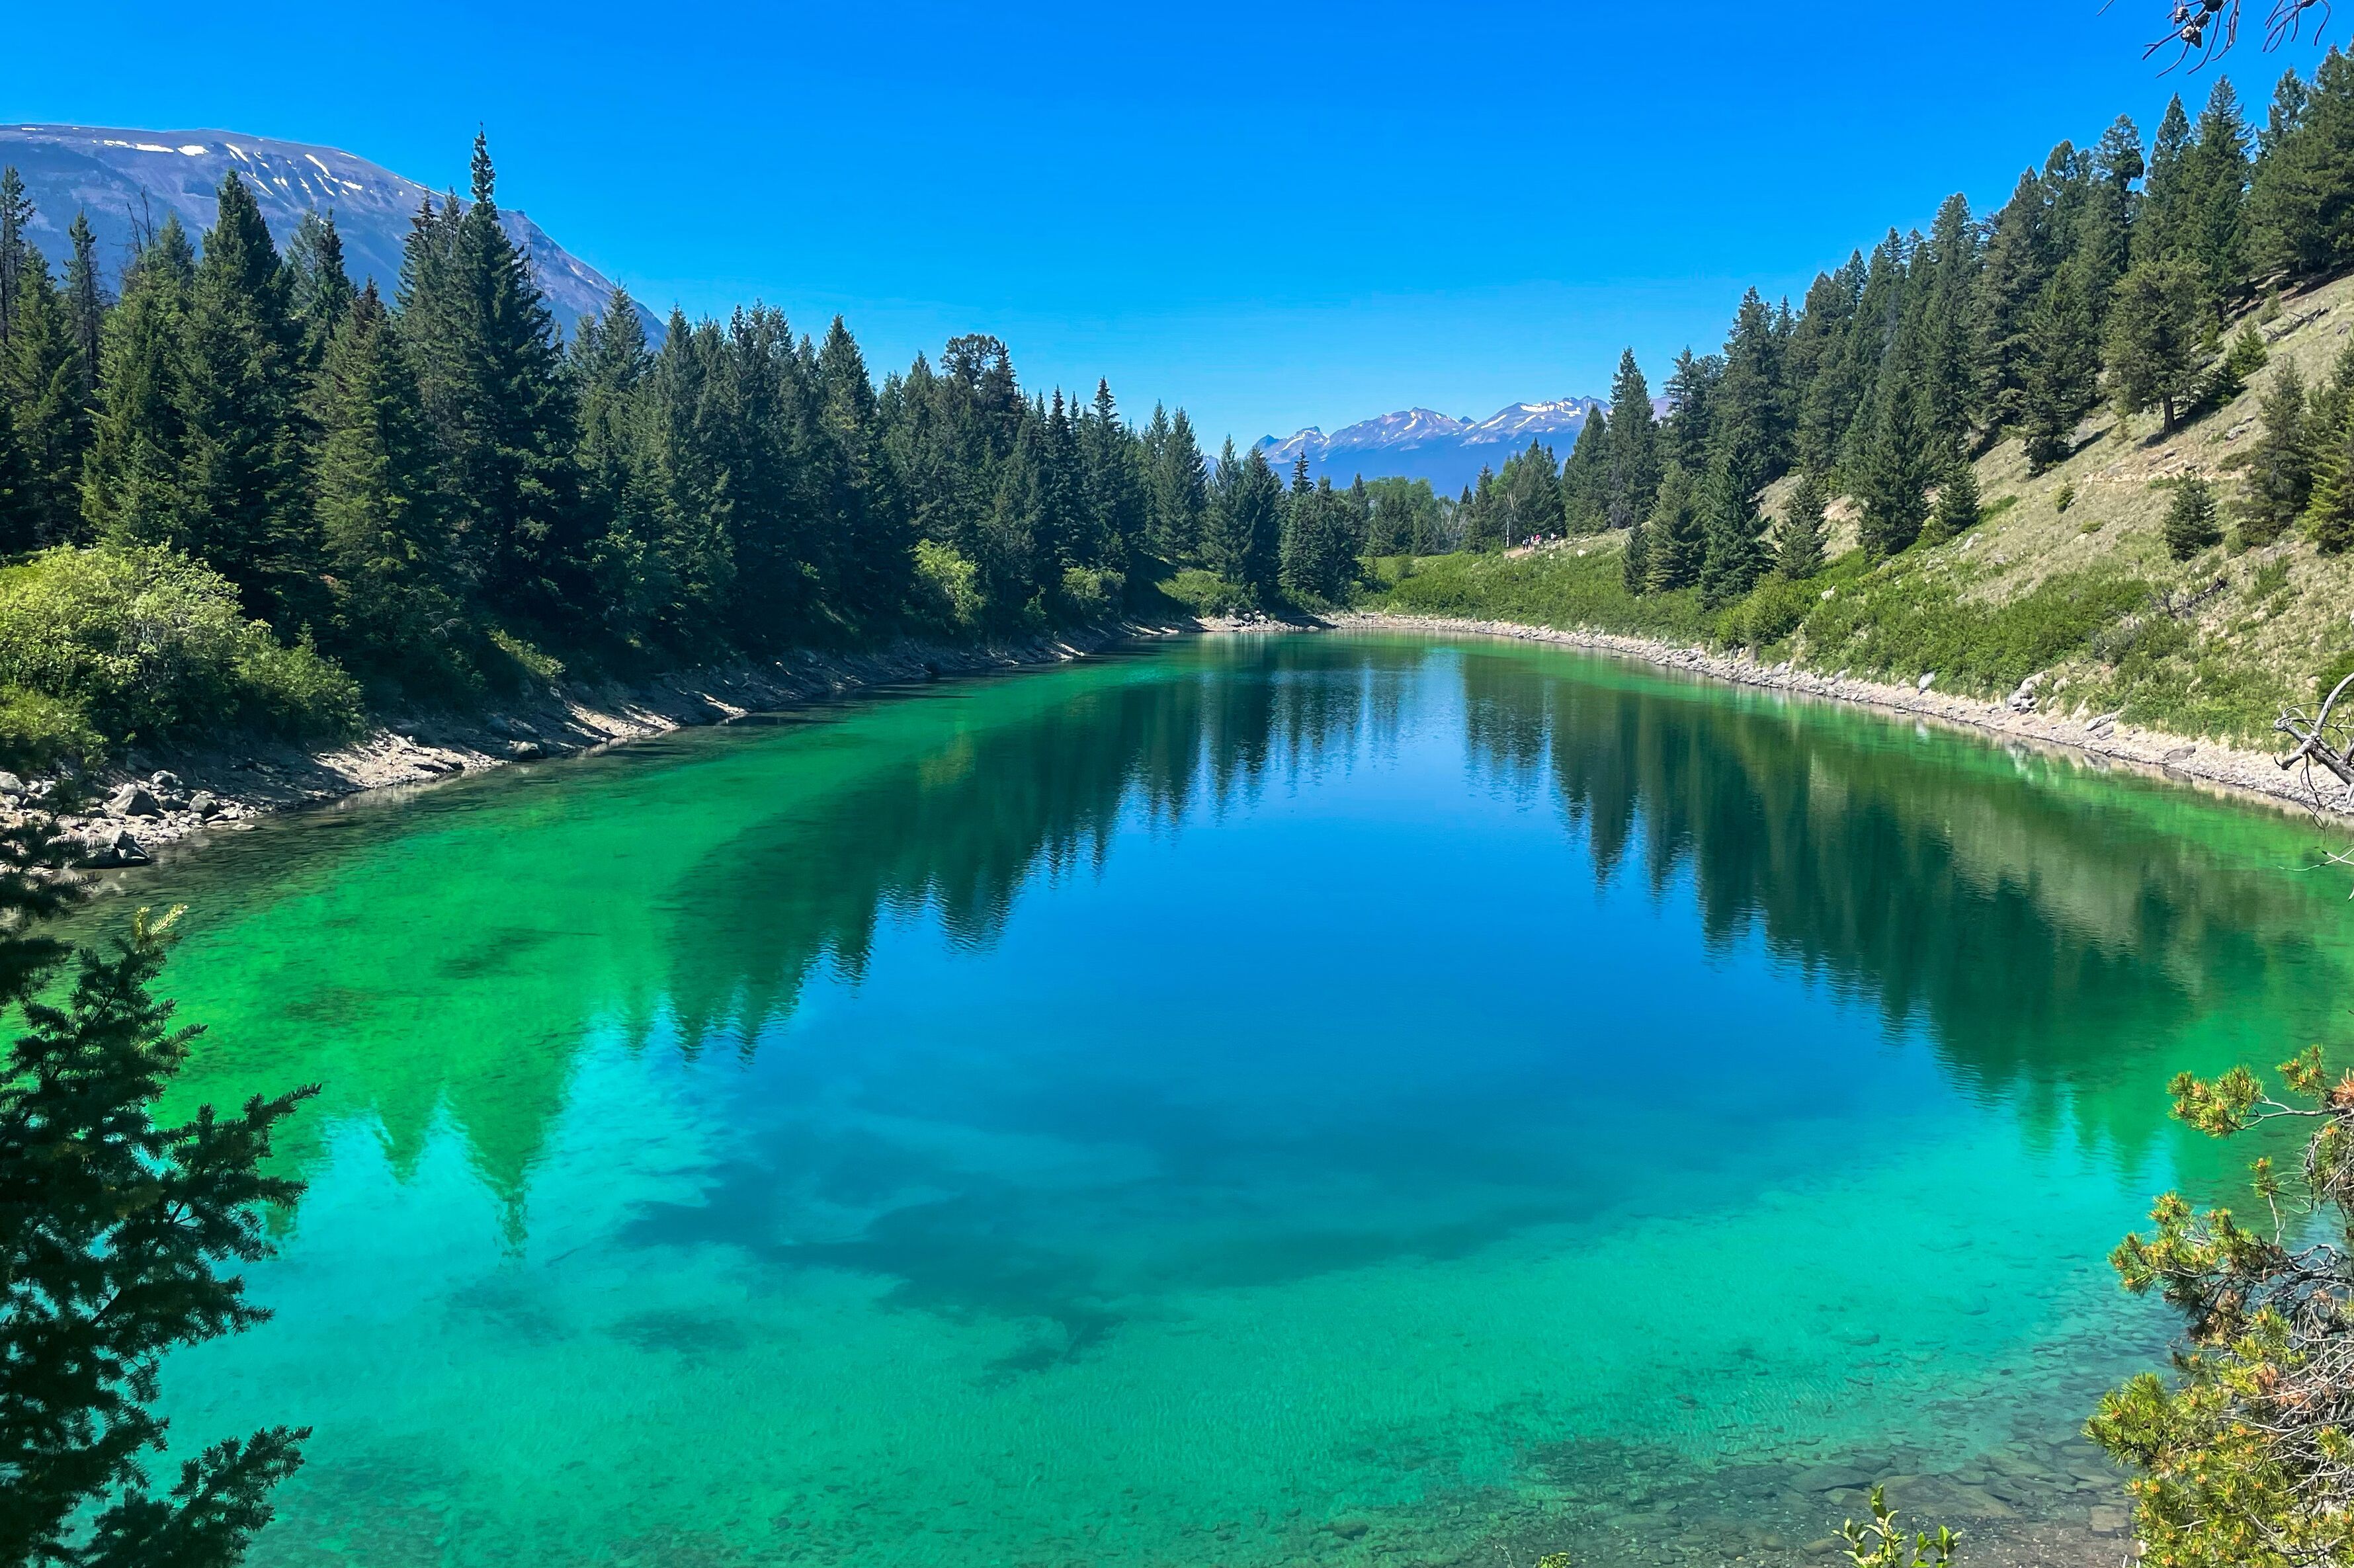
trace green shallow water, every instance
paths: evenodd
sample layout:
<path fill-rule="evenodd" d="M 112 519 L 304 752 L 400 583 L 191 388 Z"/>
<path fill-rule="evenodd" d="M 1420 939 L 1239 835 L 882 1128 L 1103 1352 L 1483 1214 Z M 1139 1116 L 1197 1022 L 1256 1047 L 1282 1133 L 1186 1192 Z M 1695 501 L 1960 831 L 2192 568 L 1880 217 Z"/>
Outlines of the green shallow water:
<path fill-rule="evenodd" d="M 277 1320 L 168 1364 L 175 1436 L 189 1443 L 283 1420 L 316 1428 L 259 1564 L 1484 1563 L 1566 1542 L 1595 1560 L 1727 1554 L 1829 1531 L 1847 1510 L 1800 1468 L 2009 1467 L 2019 1514 L 2081 1519 L 2089 1484 L 2068 1442 L 2098 1388 L 2158 1353 L 2165 1321 L 2117 1293 L 2102 1256 L 2162 1184 L 2223 1192 L 2227 1165 L 2165 1123 L 2164 1078 L 2327 1038 L 2353 963 L 2341 887 L 2313 871 L 2309 824 L 1970 740 L 1536 647 L 1334 636 L 1211 641 L 842 705 L 272 824 L 138 875 L 138 900 L 193 906 L 167 987 L 209 1031 L 186 1099 L 322 1083 L 283 1154 L 313 1185 L 251 1286 Z"/>

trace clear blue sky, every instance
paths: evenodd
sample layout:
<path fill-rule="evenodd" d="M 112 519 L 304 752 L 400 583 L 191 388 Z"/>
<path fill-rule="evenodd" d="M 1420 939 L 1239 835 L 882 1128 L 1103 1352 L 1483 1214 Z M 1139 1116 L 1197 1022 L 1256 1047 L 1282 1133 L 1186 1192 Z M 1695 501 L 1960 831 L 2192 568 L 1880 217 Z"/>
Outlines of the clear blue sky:
<path fill-rule="evenodd" d="M 20 56 L 0 111 L 19 120 L 234 130 L 338 145 L 430 184 L 462 185 L 468 141 L 484 122 L 501 171 L 501 196 L 655 307 L 712 313 L 758 296 L 809 328 L 844 313 L 879 372 L 968 329 L 1006 337 L 1025 383 L 1087 386 L 1101 373 L 1140 418 L 1157 398 L 1190 407 L 1206 435 L 1282 433 L 1416 404 L 1481 417 L 1509 401 L 1605 391 L 1621 346 L 1631 343 L 1656 382 L 1677 348 L 1716 342 L 1744 285 L 1798 295 L 1815 271 L 1894 225 L 1925 227 L 1942 196 L 1959 188 L 1983 211 L 2060 137 L 2088 143 L 2120 111 L 2151 131 L 2170 90 L 2203 99 L 2211 77 L 2163 78 L 2139 57 L 2162 0 L 1922 4 L 1130 6 L 724 4 L 280 7 L 241 13 L 135 2 L 120 7 L 31 6 L 9 22 Z M 2255 115 L 2286 61 L 2311 68 L 2312 47 L 2269 58 L 2246 46 L 2229 63 Z"/>

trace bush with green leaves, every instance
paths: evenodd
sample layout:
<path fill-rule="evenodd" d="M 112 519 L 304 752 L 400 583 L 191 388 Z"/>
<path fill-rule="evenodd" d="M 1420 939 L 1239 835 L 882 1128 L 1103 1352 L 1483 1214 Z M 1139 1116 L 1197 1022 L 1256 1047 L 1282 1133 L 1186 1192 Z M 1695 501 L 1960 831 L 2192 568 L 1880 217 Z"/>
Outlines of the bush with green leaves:
<path fill-rule="evenodd" d="M 914 546 L 916 584 L 912 599 L 920 614 L 943 631 L 967 634 L 979 627 L 987 611 L 987 599 L 981 587 L 978 567 L 952 546 L 924 539 Z"/>
<path fill-rule="evenodd" d="M 164 546 L 54 547 L 0 572 L 0 741 L 88 753 L 92 745 L 185 740 L 231 730 L 295 738 L 329 738 L 352 733 L 361 722 L 360 693 L 352 677 L 305 642 L 288 647 L 263 622 L 246 618 L 233 587 L 221 575 Z"/>
<path fill-rule="evenodd" d="M 1161 594 L 1191 614 L 1204 618 L 1231 617 L 1256 608 L 1256 594 L 1249 588 L 1212 571 L 1190 567 L 1157 585 Z"/>
<path fill-rule="evenodd" d="M 2263 1219 L 2251 1228 L 2224 1207 L 2200 1213 L 2178 1192 L 2167 1192 L 2153 1208 L 2154 1232 L 2127 1235 L 2110 1260 L 2128 1290 L 2158 1293 L 2185 1320 L 2173 1378 L 2145 1372 L 2104 1397 L 2086 1432 L 2107 1451 L 2141 1472 L 2128 1483 L 2147 1563 L 2171 1568 L 2276 1568 L 2344 1562 L 2354 1550 L 2354 1074 L 2332 1081 L 2317 1045 L 2280 1066 L 2288 1098 L 2276 1097 L 2243 1065 L 2207 1082 L 2183 1073 L 2171 1082 L 2175 1117 L 2211 1137 L 2238 1137 L 2271 1124 L 2308 1129 L 2298 1171 L 2288 1175 L 2265 1155 L 2250 1169 Z"/>
<path fill-rule="evenodd" d="M 1941 1526 L 1935 1531 L 1905 1531 L 1896 1526 L 1897 1511 L 1886 1503 L 1883 1485 L 1872 1486 L 1868 1499 L 1872 1520 L 1861 1525 L 1851 1520 L 1843 1524 L 1841 1532 L 1850 1562 L 1858 1568 L 1948 1568 L 1958 1544 L 1958 1538 L 1948 1527 Z"/>

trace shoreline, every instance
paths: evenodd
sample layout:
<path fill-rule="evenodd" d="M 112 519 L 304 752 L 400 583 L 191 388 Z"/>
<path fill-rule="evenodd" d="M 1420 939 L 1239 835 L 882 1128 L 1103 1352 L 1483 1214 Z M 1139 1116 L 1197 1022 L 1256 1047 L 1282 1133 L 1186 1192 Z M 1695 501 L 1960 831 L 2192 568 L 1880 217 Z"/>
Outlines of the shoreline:
<path fill-rule="evenodd" d="M 101 799 L 84 808 L 50 813 L 34 798 L 10 801 L 15 818 L 44 819 L 90 848 L 87 870 L 117 870 L 147 864 L 160 848 L 249 828 L 266 819 L 377 790 L 429 784 L 511 764 L 577 756 L 603 747 L 899 684 L 1061 664 L 1113 648 L 1203 630 L 1202 625 L 1134 622 L 1006 643 L 953 645 L 907 641 L 860 652 L 794 652 L 774 659 L 739 661 L 627 682 L 557 683 L 478 714 L 428 708 L 378 715 L 366 735 L 325 751 L 290 742 L 134 752 L 132 762 L 85 776 Z"/>
<path fill-rule="evenodd" d="M 1922 688 L 1847 678 L 1641 637 L 1483 619 L 1346 609 L 1300 620 L 1217 618 L 1163 623 L 1131 622 L 1009 643 L 951 645 L 907 641 L 861 652 L 801 652 L 666 673 L 639 682 L 562 683 L 479 715 L 433 708 L 380 715 L 368 734 L 324 751 L 289 742 L 136 753 L 134 764 L 92 773 L 90 781 L 118 800 L 130 789 L 148 797 L 49 815 L 32 800 L 11 803 L 90 847 L 90 870 L 118 870 L 149 863 L 157 850 L 375 790 L 415 787 L 524 761 L 546 760 L 903 683 L 1057 665 L 1122 646 L 1187 635 L 1381 630 L 1550 643 L 1734 684 L 1838 703 L 2000 737 L 2227 798 L 2345 821 L 2354 808 L 2320 803 L 2269 754 L 2119 723 L 2114 714 L 2078 718 Z"/>
<path fill-rule="evenodd" d="M 1819 673 L 1783 663 L 1765 666 L 1749 658 L 1633 636 L 1551 628 L 1508 621 L 1352 609 L 1323 618 L 1332 630 L 1405 630 L 1549 643 L 1611 655 L 1735 684 L 1810 697 L 1947 725 L 2087 758 L 2096 767 L 2122 768 L 2223 797 L 2343 821 L 2354 819 L 2354 808 L 2318 800 L 2303 787 L 2300 772 L 2281 769 L 2274 755 L 2120 723 L 2115 714 L 2081 718 L 2012 707 L 2010 704 L 1940 693 L 1933 687 L 1905 686 Z"/>

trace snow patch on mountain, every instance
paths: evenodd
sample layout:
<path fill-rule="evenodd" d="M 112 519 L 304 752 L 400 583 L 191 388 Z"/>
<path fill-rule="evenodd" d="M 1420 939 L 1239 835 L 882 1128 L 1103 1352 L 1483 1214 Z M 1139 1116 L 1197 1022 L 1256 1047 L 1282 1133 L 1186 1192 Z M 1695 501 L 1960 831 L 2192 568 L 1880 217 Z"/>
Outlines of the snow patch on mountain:
<path fill-rule="evenodd" d="M 306 212 L 332 209 L 355 284 L 372 277 L 387 298 L 397 287 L 403 244 L 421 202 L 440 199 L 425 185 L 338 149 L 214 130 L 157 131 L 62 125 L 0 125 L 0 165 L 16 165 L 37 210 L 29 236 L 59 271 L 69 250 L 67 232 L 77 211 L 86 211 L 97 238 L 100 260 L 110 283 L 117 282 L 137 233 L 175 212 L 194 240 L 215 220 L 219 181 L 232 167 L 247 179 L 274 239 L 282 246 Z M 501 224 L 528 258 L 557 323 L 567 334 L 583 315 L 602 313 L 613 290 L 610 279 L 566 250 L 520 210 L 501 208 Z M 663 323 L 641 303 L 639 313 L 655 342 L 662 336 Z"/>
<path fill-rule="evenodd" d="M 1305 428 L 1286 440 L 1267 436 L 1256 444 L 1271 464 L 1288 472 L 1302 455 L 1309 459 L 1311 476 L 1345 485 L 1358 476 L 1425 478 L 1439 490 L 1451 493 L 1474 481 L 1481 467 L 1500 467 L 1506 459 L 1537 440 L 1553 446 L 1557 459 L 1565 457 L 1590 411 L 1607 407 L 1598 398 L 1573 397 L 1554 400 L 1510 404 L 1484 419 L 1460 418 L 1424 408 L 1405 409 L 1354 423 L 1327 436 L 1317 427 Z"/>

